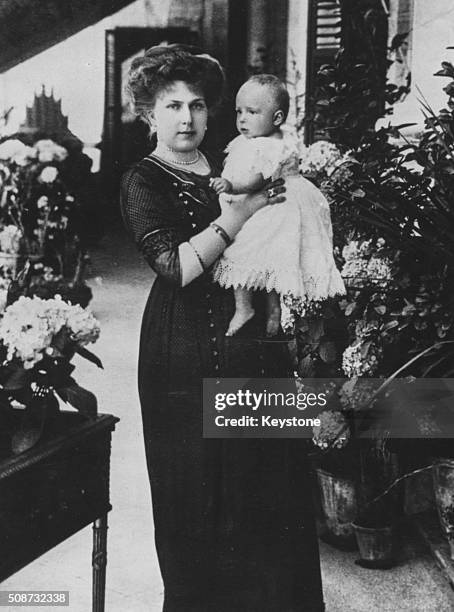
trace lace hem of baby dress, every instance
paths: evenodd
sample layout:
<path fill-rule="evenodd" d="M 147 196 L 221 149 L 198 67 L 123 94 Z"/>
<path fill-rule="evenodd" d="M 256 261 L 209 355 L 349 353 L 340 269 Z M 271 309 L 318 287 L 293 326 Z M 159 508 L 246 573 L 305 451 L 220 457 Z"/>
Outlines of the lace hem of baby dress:
<path fill-rule="evenodd" d="M 274 290 L 281 295 L 290 295 L 295 299 L 305 302 L 320 301 L 332 297 L 345 294 L 345 287 L 341 276 L 335 265 L 329 274 L 325 274 L 318 277 L 310 276 L 302 277 L 300 269 L 278 268 L 271 270 L 259 270 L 246 266 L 241 266 L 236 263 L 232 265 L 226 258 L 219 260 L 213 270 L 213 280 L 225 288 L 234 288 L 241 287 L 251 290 L 265 290 L 269 292 Z"/>

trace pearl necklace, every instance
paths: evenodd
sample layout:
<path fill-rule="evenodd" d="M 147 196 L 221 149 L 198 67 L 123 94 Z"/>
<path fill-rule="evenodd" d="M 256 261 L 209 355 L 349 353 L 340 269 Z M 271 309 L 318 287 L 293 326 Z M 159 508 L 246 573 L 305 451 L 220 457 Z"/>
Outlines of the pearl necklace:
<path fill-rule="evenodd" d="M 201 155 L 198 149 L 196 149 L 195 154 L 195 158 L 191 160 L 185 161 L 187 160 L 180 160 L 170 157 L 163 152 L 165 151 L 161 151 L 161 147 L 158 145 L 153 153 L 157 155 L 165 160 L 177 165 L 192 165 L 197 163 L 201 159 Z M 172 153 L 176 151 L 164 145 L 164 149 Z"/>

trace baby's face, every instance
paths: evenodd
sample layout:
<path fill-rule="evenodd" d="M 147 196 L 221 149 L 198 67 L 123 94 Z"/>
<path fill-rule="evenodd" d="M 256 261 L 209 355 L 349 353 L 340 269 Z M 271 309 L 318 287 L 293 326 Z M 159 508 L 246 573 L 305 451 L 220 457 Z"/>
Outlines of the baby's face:
<path fill-rule="evenodd" d="M 238 131 L 247 138 L 253 138 L 261 136 L 269 136 L 277 128 L 273 123 L 274 114 L 278 109 L 277 103 L 268 87 L 253 82 L 251 83 L 245 83 L 238 92 L 236 99 L 236 109 L 237 117 L 236 122 Z"/>

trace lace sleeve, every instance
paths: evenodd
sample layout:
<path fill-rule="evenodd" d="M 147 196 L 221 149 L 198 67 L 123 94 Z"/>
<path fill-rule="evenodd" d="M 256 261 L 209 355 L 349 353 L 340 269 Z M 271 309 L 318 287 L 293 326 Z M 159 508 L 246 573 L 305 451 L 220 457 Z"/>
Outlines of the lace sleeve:
<path fill-rule="evenodd" d="M 170 209 L 168 197 L 157 189 L 153 189 L 149 182 L 140 173 L 133 169 L 123 176 L 121 188 L 121 210 L 124 221 L 138 248 L 154 271 L 171 282 L 181 286 L 181 272 L 178 247 L 184 240 L 181 230 L 177 228 Z"/>

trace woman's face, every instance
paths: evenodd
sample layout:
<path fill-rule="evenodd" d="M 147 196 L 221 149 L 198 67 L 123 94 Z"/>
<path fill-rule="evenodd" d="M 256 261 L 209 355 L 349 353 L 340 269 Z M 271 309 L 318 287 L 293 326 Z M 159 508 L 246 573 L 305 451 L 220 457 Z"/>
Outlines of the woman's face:
<path fill-rule="evenodd" d="M 208 112 L 206 103 L 202 93 L 189 87 L 184 81 L 175 81 L 170 87 L 164 90 L 157 96 L 154 107 L 150 114 L 150 120 L 156 131 L 158 142 L 177 152 L 189 152 L 196 149 L 200 144 L 204 137 L 207 125 Z"/>

